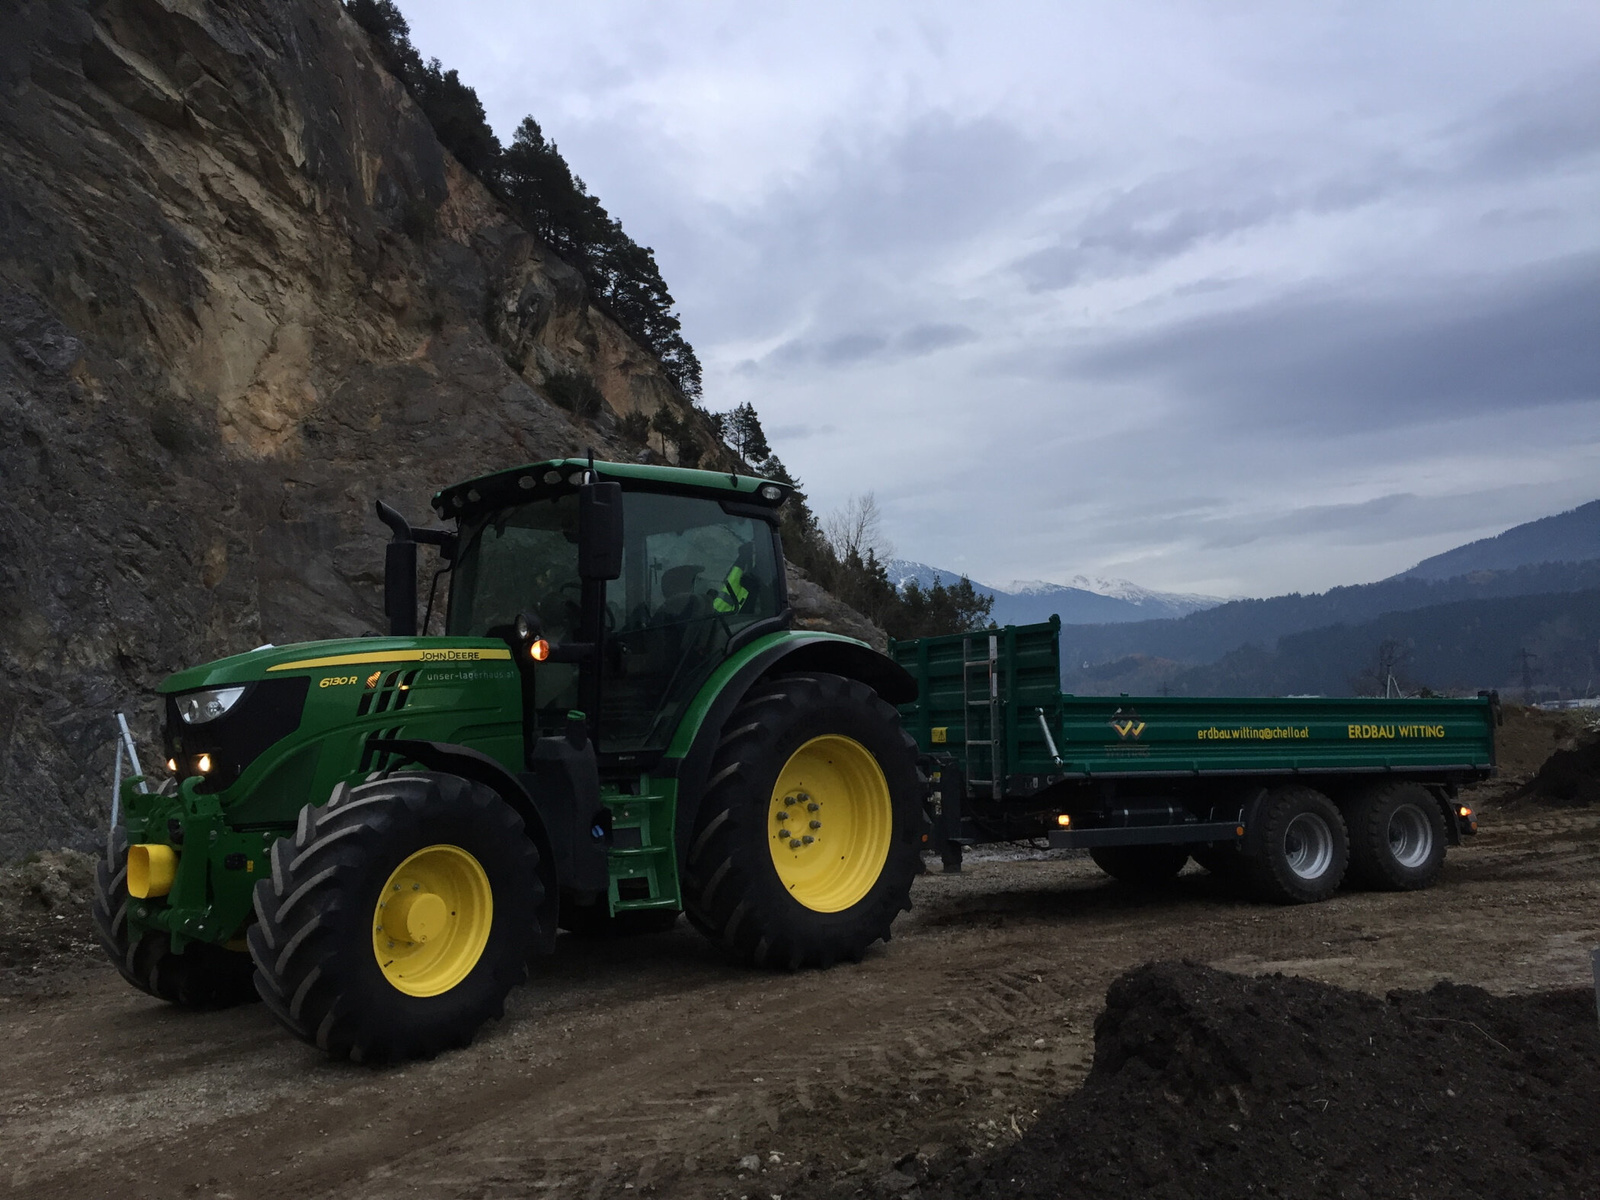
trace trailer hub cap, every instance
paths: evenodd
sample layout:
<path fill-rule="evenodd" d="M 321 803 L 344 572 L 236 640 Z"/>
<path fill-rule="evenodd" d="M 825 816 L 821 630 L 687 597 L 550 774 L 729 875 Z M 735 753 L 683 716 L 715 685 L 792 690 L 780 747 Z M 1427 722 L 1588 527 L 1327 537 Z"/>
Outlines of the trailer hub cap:
<path fill-rule="evenodd" d="M 799 747 L 780 770 L 772 793 L 768 827 L 768 844 L 779 880 L 797 902 L 816 912 L 838 912 L 853 906 L 871 891 L 887 860 L 893 825 L 893 808 L 886 779 L 876 759 L 862 744 L 842 735 L 827 735 L 812 739 Z"/>
<path fill-rule="evenodd" d="M 387 981 L 402 993 L 422 997 L 438 995 L 458 985 L 472 971 L 484 951 L 492 924 L 493 899 L 488 877 L 475 857 L 459 847 L 443 844 L 423 848 L 405 859 L 386 880 L 375 907 L 373 945 L 375 957 Z"/>
<path fill-rule="evenodd" d="M 1285 858 L 1290 869 L 1299 878 L 1309 881 L 1319 880 L 1328 872 L 1333 861 L 1335 844 L 1333 834 L 1326 821 L 1319 815 L 1309 812 L 1302 812 L 1289 821 L 1284 840 Z"/>

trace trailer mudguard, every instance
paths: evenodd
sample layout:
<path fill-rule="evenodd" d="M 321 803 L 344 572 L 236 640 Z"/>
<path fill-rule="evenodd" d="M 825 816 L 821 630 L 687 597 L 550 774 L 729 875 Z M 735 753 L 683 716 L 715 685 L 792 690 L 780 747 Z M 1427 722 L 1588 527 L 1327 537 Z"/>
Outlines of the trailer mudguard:
<path fill-rule="evenodd" d="M 454 775 L 482 784 L 495 792 L 522 817 L 527 835 L 538 851 L 539 870 L 545 893 L 535 916 L 538 926 L 537 950 L 542 954 L 553 951 L 556 934 L 560 884 L 555 853 L 548 829 L 533 799 L 520 781 L 498 761 L 480 751 L 463 745 L 415 739 L 375 739 L 370 743 L 375 750 L 396 754 L 404 760 L 418 763 L 430 770 Z"/>
<path fill-rule="evenodd" d="M 906 669 L 862 642 L 831 634 L 784 634 L 762 638 L 719 668 L 701 689 L 657 771 L 666 775 L 676 766 L 678 807 L 674 823 L 679 870 L 685 869 L 699 804 L 722 728 L 754 683 L 772 676 L 813 671 L 840 675 L 864 682 L 895 707 L 916 700 L 918 683 Z"/>

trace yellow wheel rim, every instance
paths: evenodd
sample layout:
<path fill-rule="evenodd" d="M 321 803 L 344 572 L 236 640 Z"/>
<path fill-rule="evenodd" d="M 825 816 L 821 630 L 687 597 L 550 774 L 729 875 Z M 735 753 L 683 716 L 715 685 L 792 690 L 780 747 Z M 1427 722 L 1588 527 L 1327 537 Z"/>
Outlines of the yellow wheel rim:
<path fill-rule="evenodd" d="M 421 997 L 440 995 L 461 983 L 478 963 L 489 937 L 493 913 L 493 897 L 488 877 L 475 857 L 457 846 L 442 844 L 425 847 L 405 859 L 388 878 L 377 901 L 374 917 L 373 953 L 386 979 L 401 993 Z"/>
<path fill-rule="evenodd" d="M 779 773 L 771 798 L 768 833 L 770 853 L 780 881 L 795 901 L 816 912 L 838 912 L 853 906 L 868 894 L 880 876 L 888 856 L 893 828 L 893 808 L 886 779 L 876 759 L 857 741 L 837 734 L 813 738 L 797 749 Z"/>

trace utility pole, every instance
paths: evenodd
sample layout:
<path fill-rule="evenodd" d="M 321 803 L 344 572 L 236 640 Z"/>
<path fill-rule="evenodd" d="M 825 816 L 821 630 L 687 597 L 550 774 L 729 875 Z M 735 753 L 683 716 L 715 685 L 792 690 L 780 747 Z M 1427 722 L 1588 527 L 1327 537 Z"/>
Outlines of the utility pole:
<path fill-rule="evenodd" d="M 1531 702 L 1533 685 L 1537 672 L 1533 665 L 1539 658 L 1524 647 L 1519 650 L 1519 655 L 1521 663 L 1521 684 L 1523 689 L 1525 702 Z"/>

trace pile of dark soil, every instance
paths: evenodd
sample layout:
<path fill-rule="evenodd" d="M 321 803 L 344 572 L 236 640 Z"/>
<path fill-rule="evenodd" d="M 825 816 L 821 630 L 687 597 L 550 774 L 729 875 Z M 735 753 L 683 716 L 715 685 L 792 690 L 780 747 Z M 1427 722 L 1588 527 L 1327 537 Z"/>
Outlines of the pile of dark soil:
<path fill-rule="evenodd" d="M 1594 719 L 1594 714 L 1583 710 L 1550 711 L 1508 703 L 1502 708 L 1501 723 L 1495 730 L 1496 757 L 1502 777 L 1528 778 L 1532 776 L 1555 749 L 1582 735 Z"/>
<path fill-rule="evenodd" d="M 1499 999 L 1479 989 L 1443 983 L 1426 992 L 1393 992 L 1384 1000 L 1302 979 L 1240 977 L 1192 964 L 1161 963 L 1137 968 L 1114 981 L 1097 1024 L 1094 1067 L 1081 1089 L 1041 1115 L 1017 1143 L 988 1155 L 948 1163 L 910 1159 L 865 1192 L 920 1197 L 1094 1197 L 1098 1200 L 1248 1197 L 1447 1200 L 1600 1197 L 1600 1044 L 1594 997 L 1587 989 Z"/>
<path fill-rule="evenodd" d="M 21 864 L 0 868 L 0 995 L 36 990 L 37 979 L 64 965 L 89 961 L 102 953 L 94 934 L 91 915 L 95 862 L 94 856 L 73 849 L 31 853 Z"/>
<path fill-rule="evenodd" d="M 1554 751 L 1540 767 L 1534 777 L 1518 794 L 1518 798 L 1529 798 L 1557 805 L 1588 805 L 1600 803 L 1600 733 L 1584 732 Z"/>

